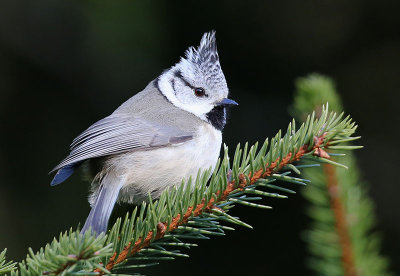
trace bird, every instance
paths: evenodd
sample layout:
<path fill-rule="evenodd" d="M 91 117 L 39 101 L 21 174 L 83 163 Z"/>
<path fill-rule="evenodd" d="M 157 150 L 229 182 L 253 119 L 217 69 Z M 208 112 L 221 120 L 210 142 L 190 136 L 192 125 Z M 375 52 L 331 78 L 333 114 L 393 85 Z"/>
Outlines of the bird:
<path fill-rule="evenodd" d="M 106 232 L 111 214 L 116 203 L 140 204 L 144 201 L 149 201 L 149 194 L 152 199 L 157 199 L 165 189 L 195 178 L 200 170 L 204 171 L 215 168 L 219 156 L 222 143 L 222 132 L 227 122 L 226 109 L 239 104 L 228 98 L 229 91 L 225 77 L 221 67 L 217 47 L 215 30 L 203 34 L 198 47 L 190 46 L 176 64 L 164 71 L 141 91 L 127 100 L 110 115 L 96 122 L 84 131 L 71 142 L 69 155 L 58 164 L 50 173 L 56 172 L 50 186 L 58 185 L 70 177 L 77 168 L 83 164 L 89 168 L 93 176 L 88 200 L 91 206 L 91 210 L 81 231 L 82 234 L 89 230 L 97 235 Z"/>

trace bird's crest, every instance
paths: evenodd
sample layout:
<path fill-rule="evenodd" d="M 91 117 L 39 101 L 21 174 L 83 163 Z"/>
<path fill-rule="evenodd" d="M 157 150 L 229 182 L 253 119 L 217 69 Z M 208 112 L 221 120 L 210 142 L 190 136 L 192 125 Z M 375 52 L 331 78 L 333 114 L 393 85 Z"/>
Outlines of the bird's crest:
<path fill-rule="evenodd" d="M 212 32 L 205 33 L 202 38 L 200 44 L 197 49 L 190 47 L 185 53 L 187 60 L 198 65 L 207 64 L 212 64 L 219 63 L 219 59 L 217 51 L 216 39 L 215 35 L 215 31 L 210 31 Z"/>
<path fill-rule="evenodd" d="M 189 47 L 185 54 L 185 58 L 182 57 L 179 63 L 174 68 L 179 68 L 183 75 L 195 80 L 203 79 L 201 80 L 206 83 L 212 87 L 218 88 L 219 87 L 226 87 L 226 81 L 220 65 L 216 42 L 215 31 L 211 31 L 204 34 L 200 42 L 200 44 L 197 48 L 193 47 Z"/>

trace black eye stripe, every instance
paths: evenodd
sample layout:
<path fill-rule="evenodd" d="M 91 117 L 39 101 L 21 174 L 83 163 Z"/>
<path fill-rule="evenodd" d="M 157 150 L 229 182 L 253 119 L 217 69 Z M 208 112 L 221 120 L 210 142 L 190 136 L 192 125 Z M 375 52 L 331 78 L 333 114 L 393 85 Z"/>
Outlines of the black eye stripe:
<path fill-rule="evenodd" d="M 196 96 L 201 97 L 208 97 L 208 94 L 206 94 L 204 88 L 200 87 L 195 87 L 190 84 L 183 76 L 181 71 L 180 70 L 176 70 L 175 72 L 174 70 L 174 76 L 182 81 L 185 85 L 194 90 Z M 174 85 L 175 83 L 173 82 L 170 83 Z M 173 89 L 175 90 L 174 86 Z"/>
<path fill-rule="evenodd" d="M 192 89 L 195 89 L 195 87 L 190 84 L 182 75 L 182 72 L 180 70 L 176 70 L 174 73 L 174 76 L 177 78 L 181 79 L 184 83 L 184 84 Z"/>

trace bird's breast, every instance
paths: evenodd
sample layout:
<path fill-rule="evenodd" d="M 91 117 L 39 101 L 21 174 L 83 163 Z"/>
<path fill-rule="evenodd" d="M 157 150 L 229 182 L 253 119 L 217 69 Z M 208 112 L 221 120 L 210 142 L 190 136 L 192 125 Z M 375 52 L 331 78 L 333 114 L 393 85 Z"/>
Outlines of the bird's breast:
<path fill-rule="evenodd" d="M 200 126 L 198 130 L 197 134 L 193 140 L 192 143 L 195 148 L 193 151 L 193 154 L 201 168 L 206 169 L 210 168 L 210 167 L 214 168 L 215 165 L 219 156 L 221 146 L 222 142 L 222 133 L 218 130 L 212 126 L 208 124 L 203 124 L 205 125 Z"/>
<path fill-rule="evenodd" d="M 159 196 L 163 190 L 170 186 L 180 184 L 182 180 L 187 181 L 191 176 L 194 181 L 199 170 L 206 170 L 210 168 L 214 169 L 219 156 L 222 140 L 222 133 L 210 124 L 201 124 L 198 128 L 192 140 L 177 145 L 161 148 L 144 151 L 140 151 L 124 154 L 112 160 L 114 168 L 121 168 L 127 183 L 121 191 L 120 199 L 122 201 L 138 203 L 147 199 L 150 191 L 153 198 Z"/>

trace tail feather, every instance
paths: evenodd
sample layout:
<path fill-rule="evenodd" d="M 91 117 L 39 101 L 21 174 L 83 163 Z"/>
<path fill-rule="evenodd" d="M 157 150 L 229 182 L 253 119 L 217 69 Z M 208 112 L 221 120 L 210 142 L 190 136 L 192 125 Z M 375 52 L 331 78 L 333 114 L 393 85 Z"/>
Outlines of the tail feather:
<path fill-rule="evenodd" d="M 63 182 L 71 176 L 74 172 L 84 161 L 80 161 L 70 164 L 66 165 L 58 170 L 52 181 L 50 185 L 53 186 L 57 185 Z M 53 170 L 49 173 L 51 173 L 55 170 Z"/>
<path fill-rule="evenodd" d="M 80 233 L 84 233 L 90 229 L 98 235 L 107 230 L 108 222 L 115 204 L 118 198 L 119 192 L 123 185 L 123 181 L 116 182 L 112 183 L 111 181 L 106 181 L 102 181 L 101 189 L 95 202 L 93 205 L 89 215 Z M 110 180 L 107 176 L 106 178 Z"/>
<path fill-rule="evenodd" d="M 74 164 L 67 165 L 62 168 L 59 169 L 53 179 L 50 185 L 53 186 L 57 185 L 63 182 L 72 175 L 74 171 L 80 164 L 76 163 L 72 163 Z"/>

